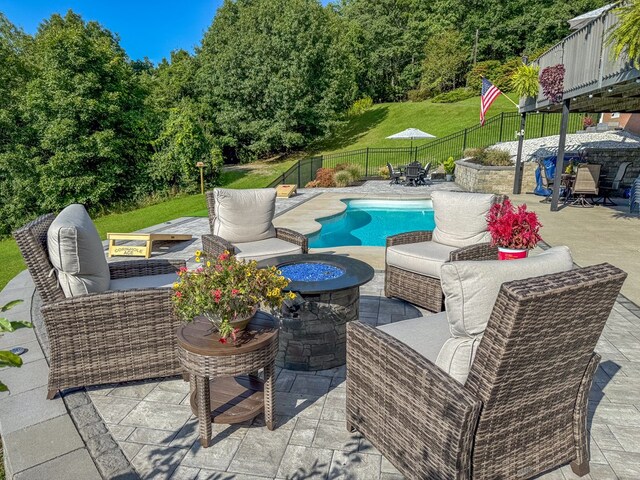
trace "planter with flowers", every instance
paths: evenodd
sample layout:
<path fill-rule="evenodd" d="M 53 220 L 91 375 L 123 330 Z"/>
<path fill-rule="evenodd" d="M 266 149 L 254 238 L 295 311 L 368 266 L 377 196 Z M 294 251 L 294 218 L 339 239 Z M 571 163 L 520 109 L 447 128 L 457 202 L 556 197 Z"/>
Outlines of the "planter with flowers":
<path fill-rule="evenodd" d="M 282 277 L 275 267 L 259 269 L 255 261 L 245 262 L 237 259 L 227 251 L 212 261 L 202 257 L 203 264 L 196 269 L 190 270 L 183 267 L 179 272 L 179 281 L 174 284 L 173 305 L 177 316 L 187 322 L 192 321 L 197 317 L 206 317 L 218 331 L 221 343 L 226 343 L 229 336 L 235 341 L 237 334 L 245 328 L 254 316 L 260 305 L 274 309 L 281 306 L 285 295 L 282 291 L 289 283 L 288 279 Z M 196 251 L 196 261 L 201 262 L 202 252 Z"/>
<path fill-rule="evenodd" d="M 498 247 L 498 259 L 505 260 L 524 258 L 528 255 L 528 251 L 534 248 L 541 239 L 539 232 L 541 225 L 535 212 L 528 211 L 525 203 L 516 208 L 507 198 L 501 203 L 497 203 L 492 206 L 487 217 L 488 225 L 488 230 L 491 236 L 493 245 Z"/>

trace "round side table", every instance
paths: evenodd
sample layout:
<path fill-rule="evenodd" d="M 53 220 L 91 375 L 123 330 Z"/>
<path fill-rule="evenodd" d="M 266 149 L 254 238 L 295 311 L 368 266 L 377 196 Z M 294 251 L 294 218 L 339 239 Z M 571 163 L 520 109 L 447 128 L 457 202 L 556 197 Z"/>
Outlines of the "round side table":
<path fill-rule="evenodd" d="M 199 420 L 199 429 L 201 445 L 205 448 L 209 446 L 212 432 L 211 423 L 233 424 L 242 422 L 253 418 L 264 411 L 266 425 L 269 430 L 273 430 L 274 418 L 273 408 L 274 376 L 275 357 L 278 351 L 278 323 L 272 316 L 259 311 L 244 331 L 239 334 L 235 343 L 230 340 L 225 344 L 219 342 L 219 336 L 210 322 L 202 317 L 177 328 L 178 357 L 185 372 L 184 378 L 190 381 L 190 401 L 192 410 Z M 264 382 L 257 377 L 257 370 L 264 368 Z"/>

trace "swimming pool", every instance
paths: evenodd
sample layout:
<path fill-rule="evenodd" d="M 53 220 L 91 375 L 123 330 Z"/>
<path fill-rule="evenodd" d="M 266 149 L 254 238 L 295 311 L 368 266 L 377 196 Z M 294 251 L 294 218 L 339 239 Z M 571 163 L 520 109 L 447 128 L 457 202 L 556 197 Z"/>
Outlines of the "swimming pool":
<path fill-rule="evenodd" d="M 354 199 L 342 201 L 348 206 L 345 211 L 337 215 L 318 219 L 322 226 L 321 230 L 309 236 L 309 248 L 321 248 L 343 246 L 385 246 L 387 236 L 414 230 L 432 230 L 435 225 L 432 204 L 431 200 L 385 200 Z"/>

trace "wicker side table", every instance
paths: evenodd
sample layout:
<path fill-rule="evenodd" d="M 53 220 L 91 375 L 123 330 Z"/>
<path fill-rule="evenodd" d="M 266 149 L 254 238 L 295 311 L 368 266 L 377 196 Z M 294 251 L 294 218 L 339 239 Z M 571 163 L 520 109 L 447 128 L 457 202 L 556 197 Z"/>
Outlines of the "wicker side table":
<path fill-rule="evenodd" d="M 235 424 L 248 420 L 264 412 L 266 425 L 272 431 L 274 423 L 273 402 L 274 382 L 274 368 L 275 358 L 278 351 L 278 333 L 277 322 L 272 316 L 259 311 L 246 329 L 239 335 L 235 344 L 231 342 L 224 344 L 220 343 L 218 334 L 213 329 L 211 323 L 204 319 L 197 319 L 193 322 L 180 326 L 177 331 L 178 355 L 182 366 L 190 382 L 191 390 L 190 401 L 193 413 L 198 417 L 201 446 L 207 448 L 210 444 L 212 430 L 211 423 Z M 256 372 L 264 367 L 264 382 L 257 377 Z"/>

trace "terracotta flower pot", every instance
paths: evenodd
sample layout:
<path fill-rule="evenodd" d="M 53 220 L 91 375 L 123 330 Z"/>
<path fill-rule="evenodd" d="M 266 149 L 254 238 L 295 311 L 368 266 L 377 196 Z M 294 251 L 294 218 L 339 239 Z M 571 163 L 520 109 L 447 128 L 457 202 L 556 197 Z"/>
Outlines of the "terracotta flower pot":
<path fill-rule="evenodd" d="M 511 249 L 500 247 L 498 247 L 498 260 L 510 260 L 526 258 L 528 255 L 528 250 L 524 249 Z"/>

